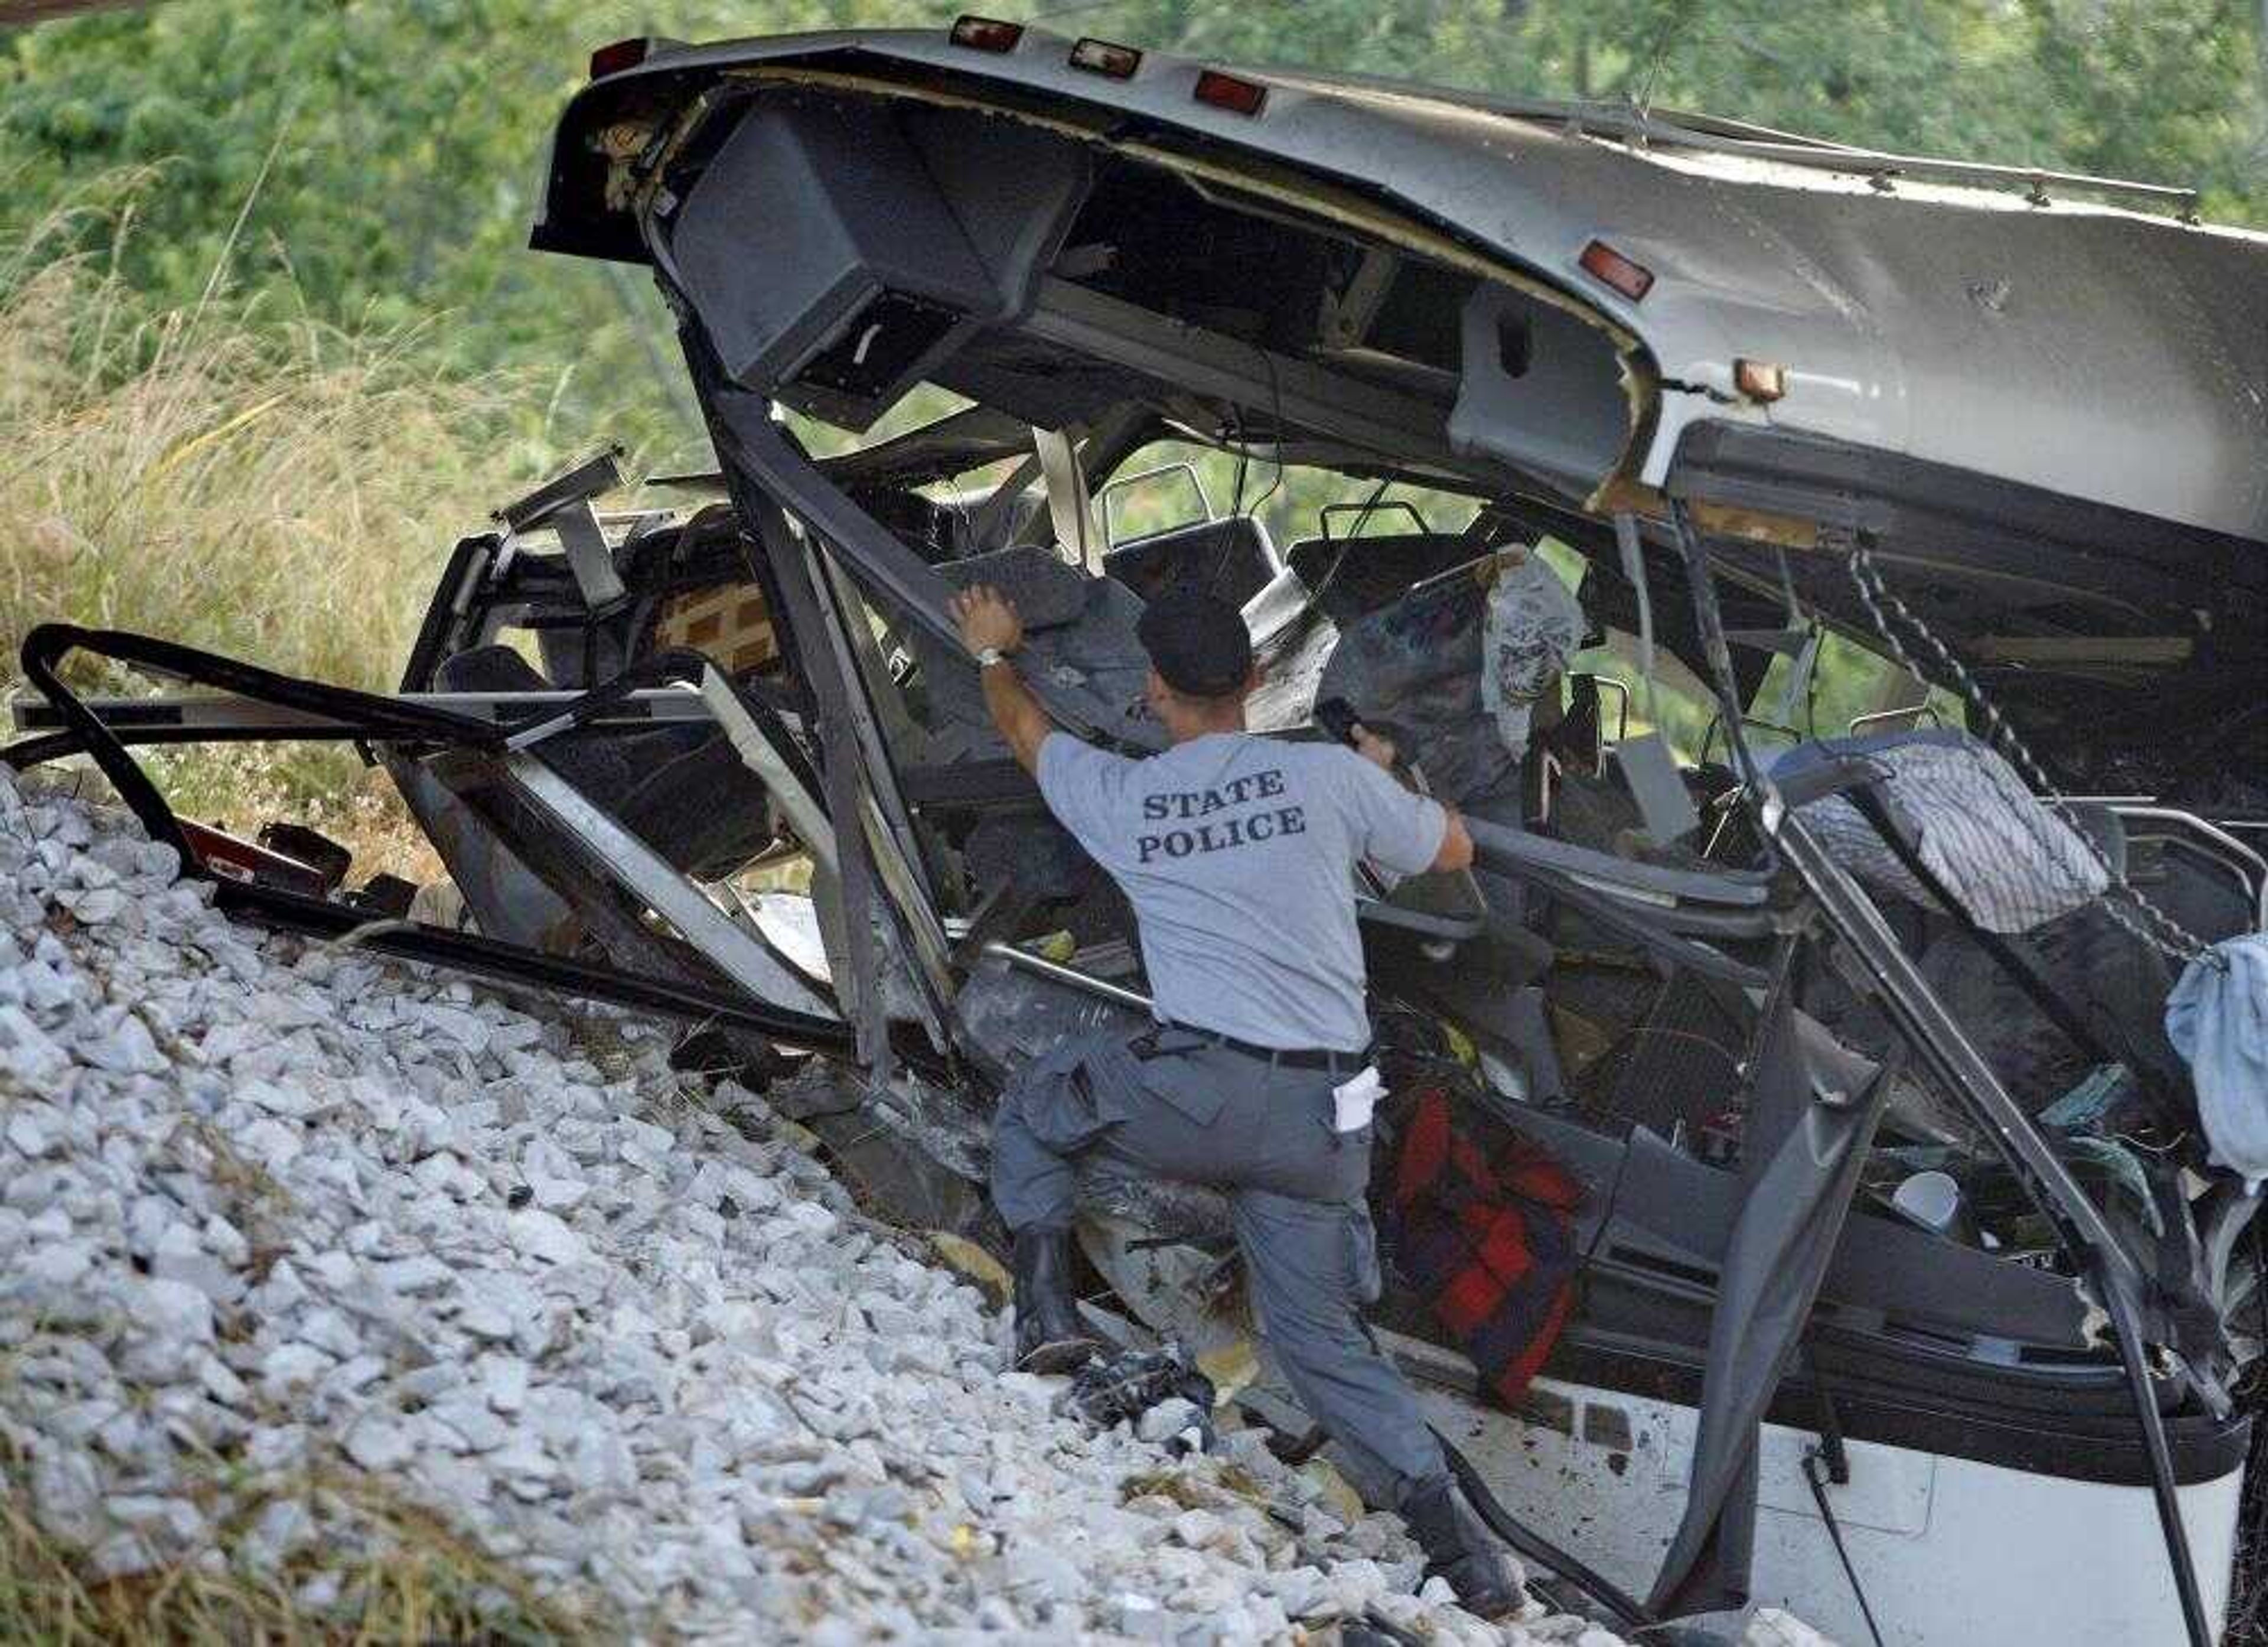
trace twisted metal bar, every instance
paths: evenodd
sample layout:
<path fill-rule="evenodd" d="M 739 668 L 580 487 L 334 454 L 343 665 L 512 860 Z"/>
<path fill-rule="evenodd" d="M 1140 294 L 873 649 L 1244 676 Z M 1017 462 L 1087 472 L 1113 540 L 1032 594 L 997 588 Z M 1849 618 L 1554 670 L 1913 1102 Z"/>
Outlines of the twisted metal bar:
<path fill-rule="evenodd" d="M 2139 942 L 2183 965 L 2197 961 L 2225 972 L 2228 962 L 2134 888 L 2111 862 L 2060 794 L 2036 758 L 1967 668 L 1934 631 L 1889 588 L 1872 555 L 1851 535 L 1837 532 L 1829 545 L 1844 550 L 1854 587 L 1878 634 L 1896 661 L 1926 689 L 1932 684 L 1893 624 L 1892 617 L 1909 629 L 1955 684 L 1960 696 L 1983 720 L 1986 743 L 2010 757 L 2044 804 L 2067 825 L 2104 877 L 2104 890 L 2095 896 L 2111 920 Z M 2018 811 L 2050 862 L 2060 860 L 2027 813 Z"/>

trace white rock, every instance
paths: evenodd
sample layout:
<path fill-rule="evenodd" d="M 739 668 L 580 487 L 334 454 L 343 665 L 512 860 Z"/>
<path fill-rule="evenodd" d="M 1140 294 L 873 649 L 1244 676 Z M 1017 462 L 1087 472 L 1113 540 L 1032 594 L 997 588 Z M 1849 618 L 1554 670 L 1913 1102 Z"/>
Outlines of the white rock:
<path fill-rule="evenodd" d="M 477 1337 L 493 1341 L 509 1340 L 516 1335 L 517 1323 L 514 1315 L 497 1303 L 485 1299 L 479 1299 L 463 1304 L 456 1316 L 457 1324 L 467 1332 Z"/>
<path fill-rule="evenodd" d="M 160 1551 L 185 1550 L 202 1540 L 208 1529 L 205 1518 L 194 1504 L 185 1500 L 149 1495 L 117 1495 L 106 1499 L 102 1508 L 112 1522 L 147 1535 Z"/>
<path fill-rule="evenodd" d="M 557 1178 L 542 1175 L 531 1175 L 526 1180 L 534 1206 L 555 1212 L 569 1211 L 580 1204 L 591 1193 L 591 1185 L 578 1178 Z"/>
<path fill-rule="evenodd" d="M 117 871 L 101 859 L 99 853 L 89 853 L 69 865 L 66 872 L 70 880 L 79 886 L 91 889 L 113 888 L 118 885 L 121 878 Z"/>
<path fill-rule="evenodd" d="M 60 1145 L 66 1136 L 67 1122 L 63 1113 L 50 1105 L 35 1102 L 18 1103 L 8 1113 L 4 1134 L 6 1143 L 26 1158 L 38 1159 Z"/>
<path fill-rule="evenodd" d="M 127 900 L 122 891 L 107 887 L 60 894 L 58 899 L 82 924 L 98 926 L 116 920 L 127 906 Z"/>
<path fill-rule="evenodd" d="M 99 1529 L 102 1502 L 102 1484 L 92 1457 L 81 1448 L 43 1442 L 35 1445 L 33 1459 L 33 1501 L 42 1524 L 81 1546 L 92 1542 Z"/>
<path fill-rule="evenodd" d="M 821 1237 L 832 1235 L 839 1225 L 840 1220 L 831 1210 L 813 1201 L 797 1200 L 787 1204 L 782 1210 L 782 1215 L 805 1234 Z"/>
<path fill-rule="evenodd" d="M 1173 1438 L 1198 1422 L 1200 1414 L 1196 1406 L 1183 1398 L 1172 1397 L 1155 1405 L 1141 1414 L 1137 1429 L 1139 1438 L 1146 1443 L 1160 1444 Z"/>
<path fill-rule="evenodd" d="M 1077 1563 L 1051 1546 L 1035 1541 L 1020 1544 L 1009 1553 L 1006 1569 L 1008 1587 L 1026 1599 L 1057 1603 L 1074 1601 L 1087 1589 L 1086 1579 Z"/>
<path fill-rule="evenodd" d="M 36 1216 L 43 1215 L 84 1186 L 85 1178 L 72 1167 L 59 1164 L 36 1167 L 10 1174 L 0 1192 L 0 1202 L 18 1212 Z M 68 1226 L 68 1214 L 63 1215 Z"/>
<path fill-rule="evenodd" d="M 181 1281 L 159 1277 L 142 1281 L 133 1303 L 131 1318 L 137 1328 L 161 1340 L 187 1347 L 210 1344 L 215 1335 L 211 1302 L 202 1290 Z"/>
<path fill-rule="evenodd" d="M 422 1003 L 415 1009 L 416 1016 L 466 1051 L 476 1055 L 488 1049 L 490 1037 L 487 1023 L 475 1014 L 437 1004 Z"/>
<path fill-rule="evenodd" d="M 243 1280 L 233 1268 L 206 1251 L 199 1232 L 185 1222 L 170 1224 L 160 1237 L 151 1257 L 151 1274 L 160 1279 L 191 1286 L 214 1304 L 231 1304 L 241 1298 L 247 1289 Z"/>
<path fill-rule="evenodd" d="M 17 970 L 15 976 L 22 986 L 24 1001 L 35 1012 L 46 1013 L 57 1011 L 74 1003 L 82 993 L 74 979 L 45 961 L 34 960 Z"/>
<path fill-rule="evenodd" d="M 313 1541 L 316 1532 L 315 1521 L 305 1503 L 297 1499 L 281 1498 L 270 1501 L 239 1542 L 238 1552 L 256 1571 L 271 1572 L 287 1558 Z"/>
<path fill-rule="evenodd" d="M 306 1268 L 308 1276 L 320 1289 L 335 1294 L 354 1288 L 360 1278 L 361 1267 L 351 1253 L 334 1249 L 314 1254 L 306 1260 Z"/>
<path fill-rule="evenodd" d="M 26 1279 L 48 1289 L 68 1287 L 78 1282 L 92 1267 L 94 1253 L 92 1243 L 85 1241 L 60 1241 L 44 1244 L 21 1266 L 20 1274 Z"/>
<path fill-rule="evenodd" d="M 415 1440 L 407 1426 L 393 1414 L 375 1409 L 364 1414 L 348 1430 L 343 1444 L 350 1457 L 363 1468 L 375 1472 L 392 1470 L 408 1460 L 415 1452 Z"/>
<path fill-rule="evenodd" d="M 455 1271 L 431 1257 L 422 1254 L 398 1260 L 373 1265 L 372 1272 L 378 1283 L 389 1292 L 400 1295 L 431 1295 L 454 1285 Z"/>
<path fill-rule="evenodd" d="M 249 1021 L 231 1021 L 216 1023 L 205 1033 L 199 1045 L 199 1052 L 206 1062 L 213 1064 L 225 1063 L 256 1049 L 272 1045 L 275 1037 L 264 1028 Z"/>
<path fill-rule="evenodd" d="M 1193 1548 L 1203 1548 L 1220 1539 L 1226 1532 L 1225 1525 L 1218 1516 L 1204 1509 L 1190 1509 L 1177 1516 L 1173 1522 L 1173 1534 L 1184 1545 Z"/>
<path fill-rule="evenodd" d="M 386 1363 L 375 1355 L 358 1355 L 350 1357 L 327 1374 L 321 1384 L 326 1393 L 336 1397 L 350 1397 L 360 1393 L 386 1370 Z"/>
<path fill-rule="evenodd" d="M 325 1021 L 326 1014 L 316 1007 L 289 993 L 274 990 L 254 993 L 246 1003 L 246 1011 L 254 1021 L 278 1031 L 313 1025 Z"/>
<path fill-rule="evenodd" d="M 310 1115 L 317 1106 L 315 1101 L 306 1091 L 294 1084 L 262 1080 L 247 1082 L 239 1089 L 239 1096 L 268 1113 L 286 1120 L 299 1120 Z"/>
<path fill-rule="evenodd" d="M 520 1050 L 534 1045 L 541 1038 L 542 1027 L 534 1020 L 524 1016 L 511 1016 L 490 1024 L 489 1050 L 500 1052 Z"/>
<path fill-rule="evenodd" d="M 250 1250 L 246 1237 L 225 1217 L 216 1212 L 206 1219 L 202 1233 L 204 1245 L 217 1259 L 234 1268 L 240 1268 L 249 1261 Z"/>
<path fill-rule="evenodd" d="M 476 1454 L 491 1451 L 504 1444 L 509 1432 L 504 1421 L 474 1397 L 466 1396 L 452 1400 L 436 1403 L 426 1409 L 425 1417 L 446 1429 L 461 1444 L 464 1450 Z"/>
<path fill-rule="evenodd" d="M 70 1058 L 19 1006 L 0 1006 L 0 1071 L 12 1077 L 26 1091 L 38 1092 L 49 1091 L 70 1067 Z"/>
<path fill-rule="evenodd" d="M 1106 1615 L 1108 1628 L 1121 1636 L 1140 1643 L 1168 1643 L 1174 1639 L 1180 1621 L 1152 1598 L 1130 1592 L 1115 1597 Z"/>
<path fill-rule="evenodd" d="M 252 1159 L 271 1173 L 280 1172 L 296 1160 L 305 1148 L 305 1135 L 301 1131 L 270 1118 L 263 1118 L 233 1136 L 232 1142 L 238 1152 Z"/>
<path fill-rule="evenodd" d="M 147 1026 L 131 1013 L 119 1015 L 116 1023 L 106 1030 L 91 1029 L 78 1042 L 78 1056 L 95 1067 L 117 1074 L 163 1075 L 170 1066 L 157 1048 Z"/>
<path fill-rule="evenodd" d="M 199 1358 L 197 1368 L 200 1381 L 209 1395 L 216 1401 L 228 1407 L 243 1407 L 249 1400 L 249 1392 L 242 1380 L 223 1362 L 214 1355 L 208 1355 Z"/>
<path fill-rule="evenodd" d="M 1340 1562 L 1326 1576 L 1327 1590 L 1344 1614 L 1359 1614 L 1372 1599 L 1388 1592 L 1388 1579 L 1376 1562 L 1366 1558 Z"/>
<path fill-rule="evenodd" d="M 514 1251 L 553 1266 L 583 1263 L 592 1256 L 587 1242 L 556 1215 L 538 1208 L 526 1208 L 511 1214 L 507 1221 L 508 1239 Z"/>
<path fill-rule="evenodd" d="M 641 1121 L 633 1117 L 626 1117 L 618 1123 L 623 1145 L 637 1147 L 650 1156 L 666 1156 L 674 1141 L 668 1129 Z"/>
<path fill-rule="evenodd" d="M 319 1571 L 298 1586 L 293 1593 L 294 1605 L 301 1613 L 319 1616 L 328 1613 L 338 1605 L 342 1582 L 336 1571 Z"/>
<path fill-rule="evenodd" d="M 499 1414 L 514 1414 L 521 1411 L 526 1401 L 531 1371 L 526 1363 L 516 1357 L 493 1354 L 482 1355 L 475 1366 L 486 1402 Z"/>
<path fill-rule="evenodd" d="M 300 1341 L 279 1345 L 263 1356 L 260 1374 L 261 1385 L 272 1396 L 291 1389 L 313 1384 L 335 1364 L 333 1357 L 318 1348 Z"/>

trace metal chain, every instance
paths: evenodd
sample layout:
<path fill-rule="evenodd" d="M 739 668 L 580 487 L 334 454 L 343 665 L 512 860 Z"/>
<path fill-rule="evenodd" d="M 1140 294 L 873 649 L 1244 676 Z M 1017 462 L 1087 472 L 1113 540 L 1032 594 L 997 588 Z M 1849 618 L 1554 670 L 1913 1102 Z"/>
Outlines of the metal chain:
<path fill-rule="evenodd" d="M 2104 877 L 2104 891 L 2095 896 L 2112 920 L 2139 942 L 2180 964 L 2199 961 L 2225 971 L 2228 961 L 2143 895 L 2112 864 L 2007 720 L 1984 694 L 1979 683 L 1930 627 L 1890 589 L 1869 552 L 1849 533 L 1822 535 L 1822 546 L 1845 551 L 1854 586 L 1879 636 L 1898 665 L 1926 690 L 1933 684 L 1892 625 L 1892 614 L 1925 645 L 1965 701 L 1983 720 L 1985 743 L 2009 757 L 2043 803 L 2065 823 Z M 2059 863 L 2060 856 L 2020 809 L 2049 863 Z"/>

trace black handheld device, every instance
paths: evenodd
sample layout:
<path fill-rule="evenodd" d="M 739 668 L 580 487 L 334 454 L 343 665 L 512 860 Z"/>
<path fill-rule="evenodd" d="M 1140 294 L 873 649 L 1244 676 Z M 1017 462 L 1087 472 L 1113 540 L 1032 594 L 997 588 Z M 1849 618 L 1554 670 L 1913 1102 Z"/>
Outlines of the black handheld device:
<path fill-rule="evenodd" d="M 1315 724 L 1321 727 L 1335 741 L 1351 745 L 1359 720 L 1349 701 L 1342 696 L 1318 701 L 1314 707 L 1312 717 Z"/>
<path fill-rule="evenodd" d="M 1415 764 L 1414 740 L 1403 727 L 1390 721 L 1359 717 L 1349 701 L 1342 696 L 1316 701 L 1312 712 L 1312 720 L 1333 740 L 1355 748 L 1355 731 L 1359 726 L 1393 746 L 1395 751 L 1393 770 L 1406 778 L 1422 793 L 1431 794 Z"/>

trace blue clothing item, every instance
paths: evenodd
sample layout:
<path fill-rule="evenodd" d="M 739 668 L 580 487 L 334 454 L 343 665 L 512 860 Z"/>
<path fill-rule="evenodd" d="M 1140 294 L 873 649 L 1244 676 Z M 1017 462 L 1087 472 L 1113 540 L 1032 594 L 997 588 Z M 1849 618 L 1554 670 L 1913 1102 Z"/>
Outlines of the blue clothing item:
<path fill-rule="evenodd" d="M 2213 951 L 2228 963 L 2225 970 L 2192 959 L 2167 1001 L 2165 1025 L 2169 1040 L 2190 1064 L 2212 1161 L 2243 1177 L 2249 1187 L 2268 1178 L 2268 934 L 2248 934 L 2217 943 Z"/>
<path fill-rule="evenodd" d="M 1205 735 L 1142 760 L 1118 757 L 1057 731 L 1042 743 L 1037 781 L 1051 812 L 1124 890 L 1134 910 L 1155 1011 L 1160 1018 L 1273 1049 L 1361 1050 L 1371 1039 L 1352 873 L 1360 860 L 1402 876 L 1429 869 L 1444 841 L 1447 817 L 1440 804 L 1410 792 L 1384 771 L 1342 744 L 1272 741 L 1235 732 Z"/>

